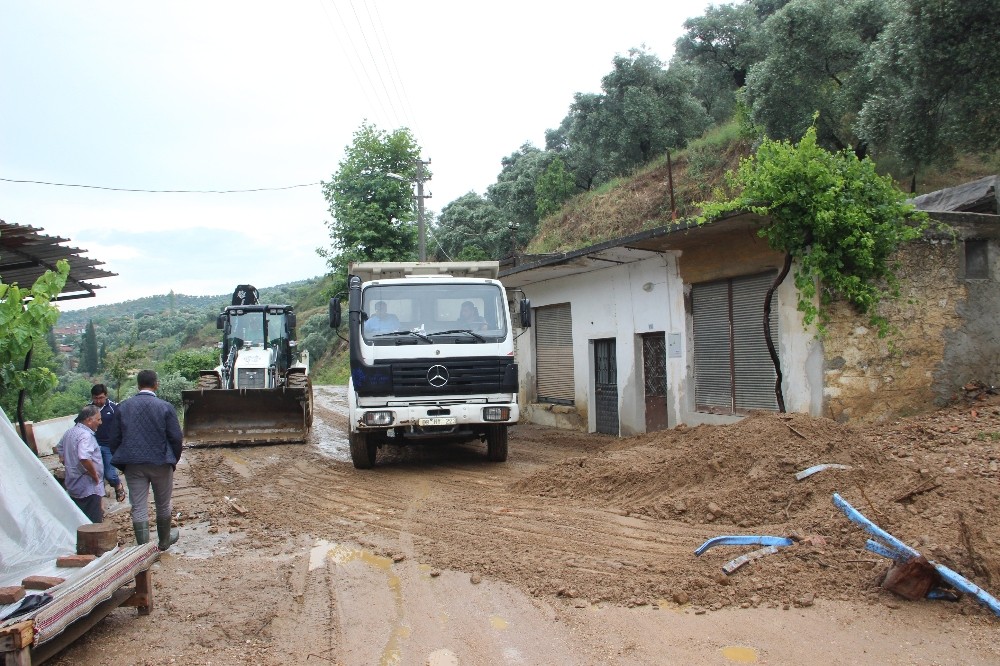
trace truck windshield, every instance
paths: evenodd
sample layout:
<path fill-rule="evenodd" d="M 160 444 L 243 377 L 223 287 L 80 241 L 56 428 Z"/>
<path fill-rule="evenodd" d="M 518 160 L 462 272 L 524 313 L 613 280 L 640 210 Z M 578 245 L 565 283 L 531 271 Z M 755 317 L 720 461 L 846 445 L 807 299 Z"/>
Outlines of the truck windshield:
<path fill-rule="evenodd" d="M 417 284 L 395 285 L 373 285 L 365 288 L 362 307 L 367 316 L 362 326 L 364 339 L 371 341 L 374 337 L 399 331 L 415 332 L 432 337 L 436 334 L 456 336 L 470 342 L 491 341 L 505 338 L 508 333 L 506 300 L 503 290 L 494 284 L 472 283 L 436 283 L 429 280 Z M 466 335 L 463 331 L 469 331 L 475 335 Z"/>

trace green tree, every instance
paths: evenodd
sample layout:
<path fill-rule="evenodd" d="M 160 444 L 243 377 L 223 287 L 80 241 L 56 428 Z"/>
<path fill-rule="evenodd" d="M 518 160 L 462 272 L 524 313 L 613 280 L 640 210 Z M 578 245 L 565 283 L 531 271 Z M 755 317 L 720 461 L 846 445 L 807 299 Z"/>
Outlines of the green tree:
<path fill-rule="evenodd" d="M 219 365 L 220 361 L 218 349 L 212 348 L 204 349 L 182 349 L 172 354 L 161 365 L 158 371 L 164 374 L 179 374 L 185 379 L 191 381 L 197 380 L 201 370 L 209 370 Z"/>
<path fill-rule="evenodd" d="M 445 205 L 437 219 L 433 234 L 442 251 L 450 258 L 458 260 L 462 257 L 469 257 L 474 254 L 484 259 L 500 259 L 509 250 L 510 244 L 507 227 L 503 220 L 500 212 L 493 203 L 471 191 Z M 476 260 L 471 258 L 464 258 L 460 260 Z"/>
<path fill-rule="evenodd" d="M 108 353 L 105 359 L 105 373 L 109 377 L 116 392 L 115 400 L 119 401 L 121 397 L 122 387 L 140 361 L 146 357 L 144 350 L 138 348 L 133 341 Z"/>
<path fill-rule="evenodd" d="M 884 151 L 896 154 L 914 174 L 923 165 L 950 165 L 959 150 L 983 152 L 997 149 L 1000 145 L 1000 26 L 996 18 L 997 3 L 992 0 L 891 0 L 892 20 L 876 41 L 868 56 L 866 74 L 873 93 L 866 98 L 857 123 L 858 132 Z"/>
<path fill-rule="evenodd" d="M 707 72 L 723 72 L 728 80 L 727 87 L 732 91 L 745 85 L 749 67 L 763 57 L 763 47 L 759 39 L 759 29 L 762 17 L 752 3 L 710 5 L 702 16 L 687 19 L 683 25 L 685 32 L 675 43 L 675 59 L 697 65 Z"/>
<path fill-rule="evenodd" d="M 168 373 L 158 374 L 158 385 L 157 396 L 171 403 L 176 409 L 183 410 L 183 405 L 182 392 L 195 387 L 195 382 L 189 381 L 178 372 L 170 372 Z"/>
<path fill-rule="evenodd" d="M 537 148 L 529 143 L 524 143 L 520 149 L 501 160 L 502 169 L 495 183 L 487 188 L 486 198 L 499 212 L 499 225 L 492 230 L 500 240 L 498 258 L 526 245 L 536 233 L 539 222 L 535 189 L 538 179 L 555 155 Z"/>
<path fill-rule="evenodd" d="M 410 180 L 416 173 L 416 163 L 420 157 L 419 148 L 408 129 L 399 129 L 389 134 L 365 122 L 355 133 L 352 144 L 346 147 L 345 156 L 331 180 L 322 184 L 324 197 L 328 203 L 331 219 L 327 224 L 333 245 L 329 248 L 320 248 L 316 251 L 327 260 L 335 279 L 335 291 L 343 290 L 346 284 L 347 266 L 352 261 L 397 261 L 414 259 L 417 239 L 416 216 L 410 183 L 393 178 L 390 173 Z M 425 169 L 424 178 L 430 178 Z"/>
<path fill-rule="evenodd" d="M 564 203 L 576 193 L 575 179 L 566 169 L 564 161 L 557 155 L 539 177 L 535 185 L 536 215 L 541 219 L 558 211 Z"/>
<path fill-rule="evenodd" d="M 806 326 L 817 321 L 822 334 L 826 304 L 833 298 L 843 298 L 868 319 L 882 337 L 889 331 L 888 322 L 877 312 L 878 303 L 898 295 L 898 283 L 890 257 L 902 243 L 921 237 L 928 217 L 905 202 L 905 195 L 897 189 L 891 177 L 879 176 L 871 159 L 858 159 L 852 151 L 829 152 L 818 145 L 815 126 L 809 128 L 799 142 L 765 140 L 753 156 L 743 159 L 737 171 L 729 174 L 729 185 L 740 193 L 734 197 L 703 204 L 703 222 L 729 211 L 749 210 L 772 221 L 758 232 L 772 248 L 786 255 L 786 266 L 795 261 L 794 282 L 799 294 L 798 309 L 803 313 Z"/>
<path fill-rule="evenodd" d="M 558 128 L 546 130 L 546 151 L 558 154 L 564 161 L 569 171 L 573 174 L 579 189 L 587 191 L 599 183 L 607 181 L 614 175 L 610 165 L 605 163 L 601 150 L 601 134 L 602 130 L 601 113 L 602 96 L 594 93 L 576 93 L 568 114 L 563 120 Z"/>
<path fill-rule="evenodd" d="M 98 349 L 96 331 L 92 320 L 89 320 L 81 340 L 81 356 L 80 367 L 82 372 L 92 375 L 96 374 L 98 370 Z"/>
<path fill-rule="evenodd" d="M 767 45 L 766 56 L 749 68 L 746 80 L 745 98 L 753 123 L 763 128 L 769 138 L 791 140 L 801 136 L 814 124 L 814 111 L 820 112 L 816 130 L 820 145 L 837 151 L 853 146 L 863 157 L 867 144 L 855 133 L 854 120 L 871 88 L 862 64 L 872 44 L 891 19 L 886 0 L 793 0 L 767 19 L 762 29 L 762 38 Z"/>
<path fill-rule="evenodd" d="M 30 289 L 24 291 L 16 283 L 8 285 L 0 282 L 0 385 L 0 402 L 9 416 L 14 414 L 20 422 L 23 416 L 18 408 L 22 390 L 27 397 L 40 395 L 52 390 L 57 385 L 57 378 L 54 372 L 46 367 L 30 367 L 30 356 L 35 345 L 47 347 L 45 343 L 47 332 L 57 321 L 60 312 L 51 302 L 61 291 L 66 282 L 69 272 L 69 264 L 64 260 L 58 260 L 55 271 L 47 271 L 35 281 Z"/>
<path fill-rule="evenodd" d="M 663 153 L 668 149 L 683 147 L 689 139 L 700 135 L 708 126 L 711 121 L 703 106 L 690 93 L 694 82 L 688 79 L 685 70 L 667 70 L 660 59 L 644 49 L 630 49 L 628 56 L 616 56 L 613 60 L 613 70 L 602 79 L 603 98 L 597 118 L 602 159 L 614 175 L 621 175 Z"/>

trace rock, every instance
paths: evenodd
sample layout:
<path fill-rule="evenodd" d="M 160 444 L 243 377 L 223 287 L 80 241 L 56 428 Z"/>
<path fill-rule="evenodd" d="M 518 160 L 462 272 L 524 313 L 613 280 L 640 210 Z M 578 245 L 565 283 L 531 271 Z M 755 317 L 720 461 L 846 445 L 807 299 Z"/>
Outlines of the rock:
<path fill-rule="evenodd" d="M 677 500 L 674 504 L 673 508 L 676 513 L 681 514 L 685 513 L 688 510 L 684 501 L 682 500 Z"/>
<path fill-rule="evenodd" d="M 723 586 L 727 586 L 730 584 L 730 580 L 727 575 L 721 572 L 717 572 L 713 577 L 714 582 L 718 585 Z"/>
<path fill-rule="evenodd" d="M 679 605 L 683 605 L 689 603 L 690 599 L 689 595 L 685 591 L 681 590 L 673 593 L 672 598 L 674 602 Z"/>
<path fill-rule="evenodd" d="M 710 502 L 707 507 L 708 511 L 715 516 L 722 516 L 723 512 L 721 508 L 714 502 Z"/>
<path fill-rule="evenodd" d="M 431 570 L 429 575 L 433 578 L 439 577 L 441 575 L 441 571 L 434 569 L 435 570 Z"/>
<path fill-rule="evenodd" d="M 810 592 L 795 599 L 794 603 L 796 607 L 804 608 L 813 606 L 815 599 L 815 593 Z"/>
<path fill-rule="evenodd" d="M 713 612 L 721 610 L 723 608 L 723 604 L 720 602 L 716 602 L 711 605 L 710 608 Z"/>
<path fill-rule="evenodd" d="M 470 582 L 475 585 L 476 585 L 480 584 L 482 579 L 479 573 L 473 573 L 470 577 Z"/>
<path fill-rule="evenodd" d="M 404 561 L 407 557 L 403 554 L 396 554 L 392 556 L 392 560 L 394 563 L 398 563 Z"/>

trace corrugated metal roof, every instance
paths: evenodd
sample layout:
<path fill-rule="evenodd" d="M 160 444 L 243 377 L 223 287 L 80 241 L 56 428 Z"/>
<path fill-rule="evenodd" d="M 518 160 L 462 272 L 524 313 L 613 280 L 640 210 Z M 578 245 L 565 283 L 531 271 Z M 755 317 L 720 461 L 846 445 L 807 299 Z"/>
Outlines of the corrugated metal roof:
<path fill-rule="evenodd" d="M 21 288 L 30 288 L 46 270 L 54 270 L 58 259 L 66 259 L 70 266 L 69 276 L 65 286 L 56 300 L 67 300 L 95 296 L 94 291 L 103 286 L 90 283 L 94 279 L 117 276 L 117 274 L 100 268 L 105 262 L 80 256 L 88 250 L 63 246 L 69 239 L 40 234 L 43 229 L 8 223 L 0 219 L 0 280 L 7 284 L 17 283 Z"/>

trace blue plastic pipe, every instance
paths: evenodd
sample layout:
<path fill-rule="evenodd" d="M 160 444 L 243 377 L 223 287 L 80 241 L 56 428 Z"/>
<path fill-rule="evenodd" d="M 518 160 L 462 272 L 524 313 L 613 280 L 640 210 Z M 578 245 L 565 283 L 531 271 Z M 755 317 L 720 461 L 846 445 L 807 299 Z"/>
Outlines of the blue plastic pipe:
<path fill-rule="evenodd" d="M 884 555 L 896 559 L 900 559 L 899 555 L 905 555 L 907 559 L 914 557 L 920 557 L 920 553 L 877 526 L 855 509 L 835 492 L 833 498 L 834 505 L 841 509 L 850 520 L 862 526 L 865 531 L 883 541 L 888 547 L 873 540 L 868 541 L 866 548 L 881 555 L 881 551 L 890 552 L 894 551 L 898 556 Z M 996 615 L 1000 616 L 1000 601 L 967 579 L 943 565 L 930 561 L 931 565 L 937 570 L 943 580 L 961 592 L 973 596 L 978 602 L 987 607 Z"/>
<path fill-rule="evenodd" d="M 709 539 L 695 550 L 695 555 L 699 556 L 712 547 L 720 545 L 754 545 L 784 547 L 793 545 L 793 540 L 788 538 L 775 536 L 759 535 L 728 535 L 726 536 L 720 536 Z"/>

